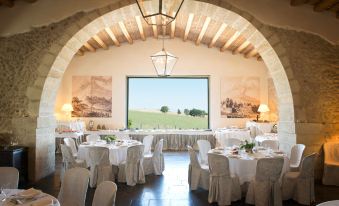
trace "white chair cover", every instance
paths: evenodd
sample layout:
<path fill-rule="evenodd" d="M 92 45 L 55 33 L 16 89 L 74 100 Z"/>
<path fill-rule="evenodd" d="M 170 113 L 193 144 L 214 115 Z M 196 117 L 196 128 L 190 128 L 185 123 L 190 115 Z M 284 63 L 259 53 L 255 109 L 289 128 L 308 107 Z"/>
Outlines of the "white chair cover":
<path fill-rule="evenodd" d="M 127 157 L 126 162 L 119 165 L 119 167 L 118 178 L 119 182 L 126 182 L 128 186 L 133 186 L 137 184 L 141 184 L 145 183 L 145 176 L 143 166 L 143 161 L 144 145 L 136 145 L 128 148 L 127 153 Z"/>
<path fill-rule="evenodd" d="M 62 157 L 62 161 L 63 163 L 61 173 L 61 181 L 63 178 L 63 176 L 66 170 L 76 167 L 80 167 L 87 168 L 86 162 L 83 160 L 77 159 L 76 160 L 72 154 L 71 149 L 67 146 L 63 144 L 61 144 L 60 147 L 61 147 Z"/>
<path fill-rule="evenodd" d="M 90 187 L 94 187 L 104 181 L 110 181 L 114 180 L 113 176 L 112 167 L 110 163 L 109 156 L 109 149 L 104 147 L 89 147 L 88 150 L 88 157 L 90 168 Z"/>
<path fill-rule="evenodd" d="M 209 189 L 209 170 L 207 165 L 201 165 L 199 161 L 198 160 L 196 153 L 191 146 L 187 146 L 190 158 L 190 161 L 188 173 L 188 183 L 190 187 L 190 190 L 197 190 L 198 188 L 199 187 L 204 189 L 207 190 Z"/>
<path fill-rule="evenodd" d="M 339 204 L 339 200 L 332 200 L 334 201 L 329 201 L 318 204 L 316 205 L 319 206 L 338 206 Z"/>
<path fill-rule="evenodd" d="M 239 179 L 238 177 L 231 177 L 229 169 L 229 161 L 227 157 L 223 155 L 214 154 L 209 152 L 208 156 L 210 175 L 210 180 L 208 200 L 209 203 L 217 202 L 219 206 L 220 205 L 231 205 L 231 201 L 236 201 L 241 199 L 241 191 Z"/>
<path fill-rule="evenodd" d="M 86 141 L 89 142 L 95 142 L 101 139 L 100 135 L 96 134 L 91 134 L 86 136 Z"/>
<path fill-rule="evenodd" d="M 211 150 L 211 145 L 209 141 L 207 140 L 198 140 L 197 142 L 199 150 L 199 155 L 201 164 L 205 164 L 208 165 L 208 157 L 207 155 L 209 150 Z"/>
<path fill-rule="evenodd" d="M 92 206 L 114 206 L 115 204 L 116 194 L 117 190 L 117 186 L 114 182 L 108 181 L 102 181 L 104 182 L 100 183 L 96 189 L 93 199 Z"/>
<path fill-rule="evenodd" d="M 325 153 L 324 162 L 324 171 L 322 181 L 324 185 L 334 185 L 339 186 L 339 142 L 329 142 L 324 144 L 324 155 Z"/>
<path fill-rule="evenodd" d="M 76 157 L 77 157 L 77 150 L 75 142 L 72 138 L 64 138 L 64 144 L 68 146 L 71 150 L 73 156 Z"/>
<path fill-rule="evenodd" d="M 162 139 L 156 144 L 154 152 L 152 156 L 146 156 L 144 157 L 143 164 L 145 175 L 153 174 L 158 175 L 162 175 L 163 172 L 165 168 L 164 157 L 162 152 L 163 146 L 163 139 Z"/>
<path fill-rule="evenodd" d="M 16 168 L 12 167 L 0 167 L 0 186 L 1 188 L 10 189 L 16 189 L 18 188 L 19 176 L 19 172 Z"/>
<path fill-rule="evenodd" d="M 284 175 L 282 184 L 283 200 L 291 199 L 292 198 L 300 204 L 309 205 L 315 201 L 314 186 L 314 164 L 316 156 L 316 153 L 306 156 L 303 160 L 301 164 L 300 172 L 288 172 Z"/>
<path fill-rule="evenodd" d="M 290 165 L 290 170 L 293 171 L 298 171 L 300 164 L 300 163 L 302 159 L 303 152 L 305 148 L 305 145 L 301 144 L 296 144 L 291 148 Z"/>
<path fill-rule="evenodd" d="M 89 178 L 90 175 L 88 170 L 83 168 L 73 168 L 66 171 L 65 174 L 64 178 L 62 182 L 60 191 L 58 197 L 58 199 L 60 203 L 60 205 L 65 206 L 84 206 L 85 204 L 86 195 L 88 186 Z"/>
<path fill-rule="evenodd" d="M 149 136 L 145 136 L 143 140 L 144 148 L 144 155 L 151 155 L 151 149 L 154 136 L 152 135 L 147 135 Z"/>
<path fill-rule="evenodd" d="M 228 147 L 231 147 L 235 145 L 238 146 L 241 144 L 241 140 L 240 140 L 236 138 L 228 138 L 224 140 L 225 142 L 225 144 L 224 145 Z"/>
<path fill-rule="evenodd" d="M 130 140 L 131 138 L 130 139 L 129 134 L 125 133 L 117 133 L 119 134 L 115 134 L 117 138 L 117 139 L 124 140 Z"/>
<path fill-rule="evenodd" d="M 246 203 L 250 204 L 254 204 L 257 206 L 282 206 L 282 201 L 281 190 L 279 182 L 279 178 L 280 178 L 284 162 L 284 158 L 263 158 L 258 160 L 256 170 L 256 174 L 255 179 L 250 182 L 246 196 Z"/>
<path fill-rule="evenodd" d="M 275 140 L 265 140 L 262 142 L 262 146 L 264 147 L 271 148 L 271 149 L 276 151 L 279 150 L 279 141 Z"/>

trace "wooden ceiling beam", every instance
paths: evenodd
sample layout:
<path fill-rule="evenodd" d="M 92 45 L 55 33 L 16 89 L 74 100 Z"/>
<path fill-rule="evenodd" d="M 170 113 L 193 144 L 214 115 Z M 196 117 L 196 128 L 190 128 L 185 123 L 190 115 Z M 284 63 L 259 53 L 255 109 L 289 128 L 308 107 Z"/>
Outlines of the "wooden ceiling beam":
<path fill-rule="evenodd" d="M 146 39 L 143 27 L 141 20 L 141 17 L 139 16 L 135 16 L 136 21 L 140 35 L 142 40 L 145 41 Z"/>
<path fill-rule="evenodd" d="M 231 52 L 233 53 L 231 54 L 235 54 L 240 53 L 245 50 L 246 47 L 250 45 L 250 42 L 246 40 L 244 42 Z"/>
<path fill-rule="evenodd" d="M 170 38 L 174 38 L 175 36 L 176 23 L 176 19 L 175 19 L 171 22 L 170 29 Z M 172 14 L 175 16 L 175 13 Z"/>
<path fill-rule="evenodd" d="M 196 41 L 196 45 L 200 45 L 200 43 L 207 30 L 209 24 L 211 20 L 210 16 L 209 18 L 208 16 L 205 20 L 202 28 Z"/>
<path fill-rule="evenodd" d="M 88 50 L 92 52 L 95 52 L 96 50 L 94 47 L 87 42 L 84 44 L 84 47 Z"/>
<path fill-rule="evenodd" d="M 212 40 L 208 46 L 210 48 L 212 48 L 223 32 L 227 26 L 228 25 L 223 23 L 219 28 L 218 31 L 217 31 L 212 39 Z"/>
<path fill-rule="evenodd" d="M 258 53 L 256 49 L 254 48 L 248 52 L 244 55 L 246 59 L 247 58 L 250 58 L 256 56 Z"/>
<path fill-rule="evenodd" d="M 84 52 L 83 51 L 79 49 L 76 54 L 76 55 L 81 56 L 85 55 L 84 54 Z"/>
<path fill-rule="evenodd" d="M 120 43 L 117 39 L 115 35 L 111 29 L 107 27 L 106 29 L 105 27 L 105 31 L 111 39 L 113 41 L 114 45 L 119 47 L 120 45 Z"/>
<path fill-rule="evenodd" d="M 291 6 L 299 6 L 300 5 L 305 4 L 309 1 L 307 0 L 291 0 L 290 3 Z"/>
<path fill-rule="evenodd" d="M 191 28 L 194 17 L 194 14 L 192 13 L 190 13 L 188 18 L 186 26 L 184 35 L 183 40 L 185 41 L 187 40 L 190 29 Z"/>
<path fill-rule="evenodd" d="M 103 49 L 107 50 L 108 48 L 108 47 L 104 42 L 98 35 L 94 35 L 93 38 Z"/>
<path fill-rule="evenodd" d="M 157 25 L 155 25 L 156 24 L 156 20 L 155 16 L 153 16 L 151 17 L 152 25 L 153 23 L 154 25 L 153 24 L 152 26 L 153 34 L 154 38 L 158 38 L 158 30 Z"/>
<path fill-rule="evenodd" d="M 236 31 L 226 42 L 223 47 L 221 47 L 220 51 L 223 52 L 230 47 L 235 40 L 240 36 L 240 32 Z"/>
<path fill-rule="evenodd" d="M 332 7 L 337 3 L 338 3 L 338 0 L 323 0 L 318 3 L 314 5 L 314 11 L 320 12 L 323 11 L 330 9 Z"/>
<path fill-rule="evenodd" d="M 124 23 L 121 21 L 118 23 L 121 30 L 123 34 L 129 43 L 129 44 L 133 44 L 133 40 L 127 30 Z"/>

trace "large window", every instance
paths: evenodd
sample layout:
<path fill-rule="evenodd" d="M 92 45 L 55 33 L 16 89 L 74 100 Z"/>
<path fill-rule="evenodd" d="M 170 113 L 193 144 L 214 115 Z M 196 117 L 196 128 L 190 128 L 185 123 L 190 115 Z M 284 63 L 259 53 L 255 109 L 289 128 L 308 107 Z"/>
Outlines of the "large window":
<path fill-rule="evenodd" d="M 150 129 L 205 129 L 209 128 L 209 79 L 206 77 L 168 77 L 164 78 L 150 77 L 128 77 L 127 82 L 128 93 L 127 98 L 127 123 L 129 128 Z"/>

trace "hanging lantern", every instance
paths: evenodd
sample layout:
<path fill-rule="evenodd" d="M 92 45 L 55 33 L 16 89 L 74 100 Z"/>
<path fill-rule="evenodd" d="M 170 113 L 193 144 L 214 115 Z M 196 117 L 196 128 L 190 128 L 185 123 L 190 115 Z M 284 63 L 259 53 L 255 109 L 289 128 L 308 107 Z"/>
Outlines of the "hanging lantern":
<path fill-rule="evenodd" d="M 176 63 L 178 58 L 172 54 L 168 52 L 163 48 L 162 51 L 160 51 L 151 56 L 152 61 L 155 68 L 158 76 L 169 76 L 171 73 Z"/>
<path fill-rule="evenodd" d="M 146 22 L 150 25 L 163 25 L 161 26 L 167 25 L 173 21 L 176 17 L 184 1 L 185 0 L 136 0 L 137 4 L 142 15 Z M 157 17 L 154 19 L 156 20 L 152 20 L 152 17 Z M 160 23 L 159 21 L 158 23 L 156 19 L 160 19 Z"/>

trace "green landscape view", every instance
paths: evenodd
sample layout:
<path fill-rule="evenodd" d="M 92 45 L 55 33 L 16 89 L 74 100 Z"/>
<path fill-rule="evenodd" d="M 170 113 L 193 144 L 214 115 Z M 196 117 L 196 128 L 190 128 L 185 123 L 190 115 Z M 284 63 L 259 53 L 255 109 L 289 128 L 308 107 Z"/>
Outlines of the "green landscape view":
<path fill-rule="evenodd" d="M 183 114 L 170 113 L 152 112 L 142 111 L 130 110 L 128 115 L 130 121 L 131 119 L 131 124 L 130 128 L 149 129 L 158 129 L 158 125 L 162 129 L 200 129 L 208 129 L 208 116 L 202 117 L 195 117 Z"/>

